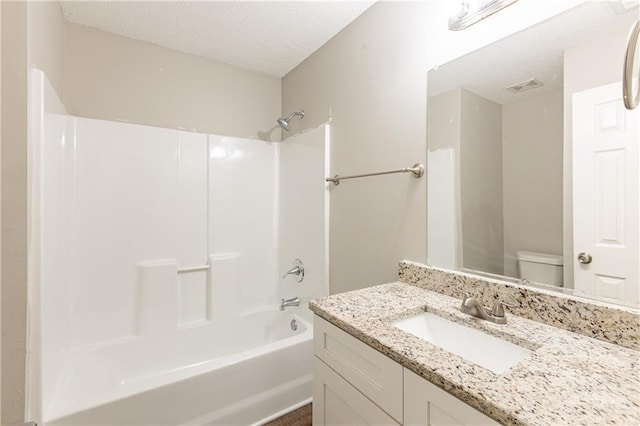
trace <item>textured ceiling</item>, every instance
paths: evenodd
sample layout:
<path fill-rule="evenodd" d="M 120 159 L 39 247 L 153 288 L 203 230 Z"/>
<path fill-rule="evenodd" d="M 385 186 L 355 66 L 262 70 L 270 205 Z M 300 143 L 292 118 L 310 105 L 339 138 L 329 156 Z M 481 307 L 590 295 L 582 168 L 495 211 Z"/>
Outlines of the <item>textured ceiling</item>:
<path fill-rule="evenodd" d="M 477 94 L 500 104 L 505 104 L 530 97 L 546 91 L 562 88 L 564 50 L 621 29 L 629 29 L 638 16 L 638 7 L 625 11 L 607 2 L 590 2 L 570 10 L 539 24 L 443 65 L 436 71 L 429 71 L 428 78 L 429 96 L 434 96 L 459 87 L 463 87 Z M 517 94 L 507 91 L 504 87 L 530 79 L 536 78 L 545 84 L 540 88 Z"/>
<path fill-rule="evenodd" d="M 64 17 L 68 21 L 208 58 L 247 69 L 279 77 L 283 76 L 326 42 L 373 4 L 373 0 L 360 1 L 256 1 L 65 1 L 61 2 Z"/>

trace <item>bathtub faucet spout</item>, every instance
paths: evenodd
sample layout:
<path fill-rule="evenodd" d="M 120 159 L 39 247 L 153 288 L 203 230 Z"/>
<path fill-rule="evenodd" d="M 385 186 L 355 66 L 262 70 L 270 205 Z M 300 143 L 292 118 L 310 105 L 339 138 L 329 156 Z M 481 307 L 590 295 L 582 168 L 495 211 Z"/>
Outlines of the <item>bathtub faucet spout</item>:
<path fill-rule="evenodd" d="M 282 299 L 281 302 L 280 310 L 284 311 L 285 307 L 290 306 L 299 306 L 300 304 L 300 300 L 297 296 L 293 298 L 289 299 Z"/>

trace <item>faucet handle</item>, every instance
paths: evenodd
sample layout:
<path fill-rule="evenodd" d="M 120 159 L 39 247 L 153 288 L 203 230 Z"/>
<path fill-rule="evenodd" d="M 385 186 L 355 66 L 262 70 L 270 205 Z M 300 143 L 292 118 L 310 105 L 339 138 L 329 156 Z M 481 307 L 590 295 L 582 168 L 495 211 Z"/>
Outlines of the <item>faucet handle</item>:
<path fill-rule="evenodd" d="M 297 276 L 297 282 L 299 282 L 303 281 L 304 277 L 304 266 L 301 260 L 299 259 L 294 259 L 293 263 L 292 268 L 287 271 L 283 276 L 282 278 L 285 279 L 288 275 L 292 275 Z"/>
<path fill-rule="evenodd" d="M 455 294 L 459 294 L 463 295 L 461 303 L 461 308 L 459 309 L 463 309 L 467 303 L 467 301 L 471 300 L 473 295 L 469 292 L 463 290 L 457 289 L 452 290 Z"/>
<path fill-rule="evenodd" d="M 453 292 L 453 293 L 458 294 L 462 294 L 463 296 L 463 303 L 469 298 L 473 295 L 472 294 L 466 291 L 458 289 L 454 289 Z"/>
<path fill-rule="evenodd" d="M 501 318 L 505 317 L 505 312 L 503 306 L 506 306 L 511 308 L 515 308 L 521 306 L 516 302 L 512 303 L 508 303 L 503 301 L 497 300 L 494 304 L 491 311 L 491 315 L 495 317 Z"/>

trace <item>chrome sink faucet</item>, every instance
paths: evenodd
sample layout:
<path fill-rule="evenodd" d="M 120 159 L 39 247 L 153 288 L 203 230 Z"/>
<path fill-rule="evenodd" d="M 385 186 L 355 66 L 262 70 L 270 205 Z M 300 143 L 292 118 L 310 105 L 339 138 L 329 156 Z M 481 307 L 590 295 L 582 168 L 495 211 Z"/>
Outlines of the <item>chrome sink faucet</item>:
<path fill-rule="evenodd" d="M 300 300 L 298 297 L 294 297 L 290 299 L 282 299 L 281 302 L 280 310 L 284 311 L 285 307 L 292 306 L 299 306 L 300 304 Z"/>
<path fill-rule="evenodd" d="M 517 304 L 512 304 L 501 301 L 496 301 L 491 309 L 484 307 L 477 299 L 467 292 L 459 290 L 454 290 L 454 293 L 462 294 L 463 296 L 462 302 L 460 307 L 460 311 L 467 314 L 498 324 L 505 324 L 507 322 L 503 306 L 513 307 L 517 307 Z"/>

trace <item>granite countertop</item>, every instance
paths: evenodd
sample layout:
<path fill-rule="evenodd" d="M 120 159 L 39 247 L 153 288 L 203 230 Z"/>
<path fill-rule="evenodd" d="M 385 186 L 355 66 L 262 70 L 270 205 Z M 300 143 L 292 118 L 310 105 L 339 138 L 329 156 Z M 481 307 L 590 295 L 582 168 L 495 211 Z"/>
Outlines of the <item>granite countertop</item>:
<path fill-rule="evenodd" d="M 309 305 L 313 312 L 443 389 L 498 422 L 509 425 L 586 425 L 607 424 L 640 425 L 640 352 L 533 321 L 507 314 L 509 322 L 505 325 L 496 325 L 459 312 L 460 300 L 407 284 L 396 282 L 313 300 Z M 448 319 L 492 334 L 534 351 L 525 359 L 504 373 L 499 375 L 390 325 L 390 321 L 413 315 L 423 311 L 432 312 Z"/>

